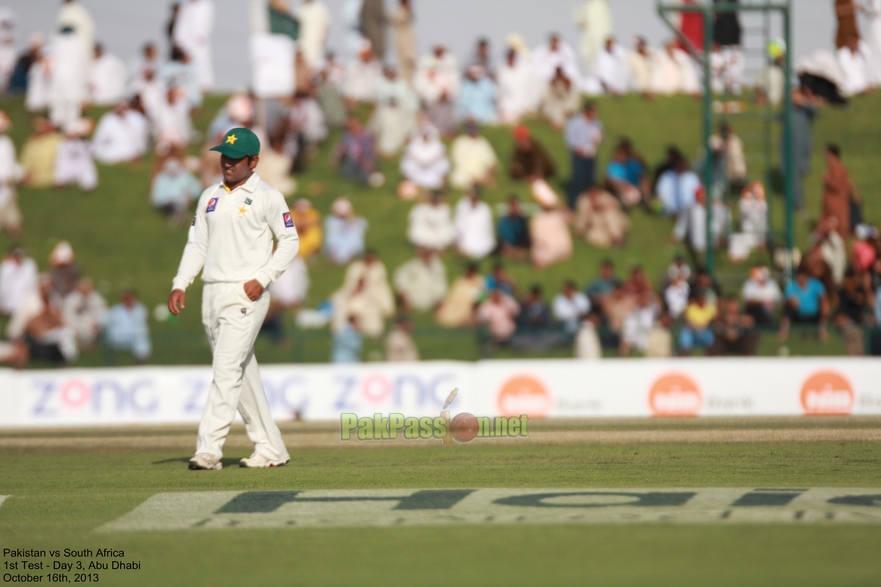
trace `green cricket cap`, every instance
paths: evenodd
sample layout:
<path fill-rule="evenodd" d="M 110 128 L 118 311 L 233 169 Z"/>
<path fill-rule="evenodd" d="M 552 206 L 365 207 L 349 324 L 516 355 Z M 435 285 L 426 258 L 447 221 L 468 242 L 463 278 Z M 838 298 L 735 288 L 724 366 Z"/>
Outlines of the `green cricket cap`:
<path fill-rule="evenodd" d="M 244 128 L 234 128 L 225 134 L 220 144 L 210 149 L 212 151 L 216 151 L 231 158 L 236 159 L 248 156 L 255 156 L 259 155 L 260 149 L 260 142 L 258 138 L 251 130 Z"/>

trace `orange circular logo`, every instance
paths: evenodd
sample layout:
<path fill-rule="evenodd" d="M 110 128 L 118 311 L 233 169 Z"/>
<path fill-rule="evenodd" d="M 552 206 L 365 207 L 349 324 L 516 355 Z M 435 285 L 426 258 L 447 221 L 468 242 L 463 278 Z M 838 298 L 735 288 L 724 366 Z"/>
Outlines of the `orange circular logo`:
<path fill-rule="evenodd" d="M 652 386 L 649 393 L 649 406 L 653 416 L 670 417 L 689 417 L 698 415 L 702 405 L 702 397 L 700 389 L 696 382 L 686 374 L 674 372 L 666 374 L 657 379 Z"/>
<path fill-rule="evenodd" d="M 552 405 L 551 394 L 543 383 L 531 375 L 518 375 L 510 379 L 502 385 L 497 397 L 497 404 L 502 416 L 517 416 L 525 414 L 531 417 L 544 417 L 550 412 Z"/>
<path fill-rule="evenodd" d="M 802 386 L 800 398 L 805 415 L 850 415 L 855 402 L 855 394 L 849 381 L 842 374 L 832 371 L 821 371 L 809 376 Z"/>

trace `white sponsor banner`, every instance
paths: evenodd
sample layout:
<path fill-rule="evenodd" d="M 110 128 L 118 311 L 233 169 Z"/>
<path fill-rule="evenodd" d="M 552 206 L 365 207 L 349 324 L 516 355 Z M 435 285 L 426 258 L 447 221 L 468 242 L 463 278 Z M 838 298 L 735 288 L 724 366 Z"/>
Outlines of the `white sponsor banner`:
<path fill-rule="evenodd" d="M 881 361 L 871 358 L 751 359 L 697 358 L 661 360 L 614 359 L 602 361 L 548 360 L 459 362 L 373 363 L 358 365 L 274 365 L 261 367 L 267 397 L 276 419 L 338 420 L 341 414 L 403 413 L 409 416 L 436 416 L 453 387 L 461 390 L 449 410 L 484 416 L 528 414 L 535 417 L 726 416 L 881 414 Z M 147 367 L 29 371 L 0 370 L 0 426 L 27 426 L 182 423 L 198 421 L 211 384 L 211 368 L 206 367 Z"/>

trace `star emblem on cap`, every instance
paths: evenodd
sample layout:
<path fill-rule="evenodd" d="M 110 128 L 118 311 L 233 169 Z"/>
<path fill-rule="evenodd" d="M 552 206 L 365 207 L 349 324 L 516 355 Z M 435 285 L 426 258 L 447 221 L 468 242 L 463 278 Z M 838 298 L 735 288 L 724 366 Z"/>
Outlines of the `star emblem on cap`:
<path fill-rule="evenodd" d="M 226 144 L 229 144 L 234 145 L 237 139 L 236 135 L 232 134 L 230 134 L 226 139 Z"/>

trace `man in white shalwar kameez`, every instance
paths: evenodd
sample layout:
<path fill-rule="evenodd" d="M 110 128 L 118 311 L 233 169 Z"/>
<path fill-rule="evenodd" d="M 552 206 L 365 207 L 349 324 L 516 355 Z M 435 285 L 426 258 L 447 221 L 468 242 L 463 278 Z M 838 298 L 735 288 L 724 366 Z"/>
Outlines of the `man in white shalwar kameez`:
<path fill-rule="evenodd" d="M 83 103 L 88 99 L 88 65 L 87 56 L 81 42 L 68 29 L 55 38 L 52 45 L 51 67 L 49 95 L 49 108 L 50 118 L 56 126 L 64 127 L 77 121 L 81 117 Z"/>
<path fill-rule="evenodd" d="M 652 72 L 652 55 L 644 38 L 638 37 L 635 42 L 634 50 L 629 53 L 627 60 L 632 89 L 642 94 L 647 94 L 651 92 Z"/>
<path fill-rule="evenodd" d="M 121 102 L 112 110 L 104 114 L 100 120 L 93 135 L 92 144 L 92 151 L 96 160 L 104 164 L 113 164 L 135 160 L 145 155 L 149 136 L 149 124 L 144 116 L 139 112 L 130 108 L 127 103 Z"/>
<path fill-rule="evenodd" d="M 872 58 L 868 45 L 857 37 L 853 36 L 848 40 L 848 44 L 837 50 L 836 55 L 838 63 L 844 75 L 843 95 L 848 96 L 857 95 L 866 92 L 870 87 L 870 78 L 869 63 Z"/>
<path fill-rule="evenodd" d="M 434 104 L 445 93 L 452 102 L 458 98 L 461 86 L 461 78 L 456 57 L 443 45 L 438 44 L 434 47 L 431 53 L 420 58 L 414 80 L 414 88 L 426 104 Z"/>
<path fill-rule="evenodd" d="M 596 74 L 595 65 L 595 59 L 604 46 L 607 40 L 613 33 L 611 12 L 607 0 L 583 0 L 573 13 L 573 21 L 582 31 L 579 44 L 579 50 L 588 67 L 588 72 Z"/>
<path fill-rule="evenodd" d="M 13 238 L 17 238 L 21 233 L 22 216 L 17 203 L 17 196 L 16 185 L 24 178 L 24 171 L 17 161 L 15 146 L 12 140 L 6 133 L 11 125 L 9 118 L 4 112 L 0 111 L 0 231 L 6 230 Z"/>
<path fill-rule="evenodd" d="M 476 123 L 467 123 L 466 128 L 466 133 L 457 137 L 451 144 L 451 150 L 452 170 L 450 174 L 450 183 L 452 187 L 459 189 L 469 189 L 476 185 L 495 185 L 495 172 L 498 162 L 496 154 L 488 140 L 479 133 L 479 129 Z"/>
<path fill-rule="evenodd" d="M 181 5 L 177 22 L 174 31 L 174 43 L 190 55 L 198 72 L 199 84 L 203 92 L 209 92 L 214 87 L 214 77 L 211 46 L 212 35 L 214 23 L 214 5 L 212 0 L 189 0 Z"/>
<path fill-rule="evenodd" d="M 628 56 L 626 50 L 610 37 L 606 42 L 603 48 L 595 57 L 595 73 L 606 92 L 613 95 L 621 95 L 627 92 L 630 86 L 630 80 L 628 64 Z"/>
<path fill-rule="evenodd" d="M 89 74 L 93 59 L 93 51 L 95 44 L 95 23 L 87 10 L 78 0 L 65 0 L 56 18 L 56 32 L 65 28 L 70 28 L 74 36 L 81 44 L 86 60 L 86 73 Z"/>
<path fill-rule="evenodd" d="M 384 73 L 384 78 L 377 83 L 376 110 L 371 121 L 371 127 L 376 134 L 377 148 L 381 156 L 388 157 L 397 154 L 417 127 L 417 113 L 419 105 L 418 97 L 405 80 L 399 77 L 395 68 L 386 66 Z"/>
<path fill-rule="evenodd" d="M 357 58 L 346 65 L 346 77 L 343 88 L 343 94 L 347 99 L 358 102 L 373 102 L 376 98 L 379 83 L 383 76 L 382 66 L 373 53 L 370 43 L 367 39 L 363 39 Z"/>
<path fill-rule="evenodd" d="M 9 7 L 0 7 L 0 91 L 4 91 L 9 83 L 11 75 L 15 67 L 18 57 L 15 44 L 16 42 L 16 18 L 14 13 Z"/>
<path fill-rule="evenodd" d="M 94 57 L 89 84 L 91 103 L 97 106 L 107 106 L 115 104 L 122 100 L 125 94 L 128 73 L 126 64 L 117 56 L 104 51 L 102 45 L 98 44 L 94 49 Z"/>
<path fill-rule="evenodd" d="M 411 210 L 408 217 L 407 239 L 413 245 L 441 252 L 453 243 L 455 236 L 455 227 L 453 223 L 450 205 L 443 201 L 442 195 L 438 192 L 433 192 L 428 201 L 416 204 Z"/>
<path fill-rule="evenodd" d="M 98 185 L 97 171 L 89 145 L 83 138 L 90 132 L 90 122 L 85 119 L 80 119 L 68 125 L 65 130 L 66 138 L 59 146 L 55 161 L 55 168 L 54 181 L 57 186 L 76 184 L 84 191 L 91 191 Z"/>
<path fill-rule="evenodd" d="M 321 69 L 324 63 L 325 47 L 331 20 L 329 11 L 324 3 L 320 0 L 304 0 L 303 4 L 295 11 L 300 23 L 300 34 L 297 43 L 307 65 L 313 72 Z"/>
<path fill-rule="evenodd" d="M 432 190 L 443 188 L 450 166 L 445 146 L 441 141 L 437 129 L 430 125 L 424 125 L 419 131 L 409 142 L 401 159 L 400 170 L 404 178 L 423 188 Z"/>
<path fill-rule="evenodd" d="M 557 68 L 561 68 L 566 77 L 572 81 L 575 85 L 580 87 L 582 83 L 582 76 L 578 67 L 576 54 L 572 48 L 555 33 L 551 33 L 548 42 L 535 48 L 532 53 L 532 59 L 534 67 L 538 75 L 543 81 L 548 82 L 555 76 Z"/>
<path fill-rule="evenodd" d="M 472 189 L 466 196 L 460 199 L 455 208 L 454 220 L 456 231 L 456 246 L 459 252 L 463 255 L 476 260 L 488 256 L 496 247 L 496 242 L 492 212 L 489 205 L 479 199 L 479 195 L 477 189 Z"/>
<path fill-rule="evenodd" d="M 866 41 L 871 51 L 871 61 L 869 65 L 870 75 L 870 81 L 873 86 L 881 86 L 881 0 L 866 0 L 862 8 L 865 15 L 868 21 L 867 26 L 869 32 L 866 38 Z"/>
<path fill-rule="evenodd" d="M 657 94 L 666 95 L 681 93 L 692 95 L 700 95 L 700 85 L 694 60 L 684 51 L 676 46 L 675 42 L 671 41 L 661 50 L 653 52 L 652 67 L 652 92 Z"/>
<path fill-rule="evenodd" d="M 511 125 L 516 125 L 522 117 L 535 111 L 541 96 L 540 83 L 535 69 L 528 59 L 511 48 L 507 53 L 505 62 L 498 70 L 498 100 L 499 120 L 502 124 Z"/>

